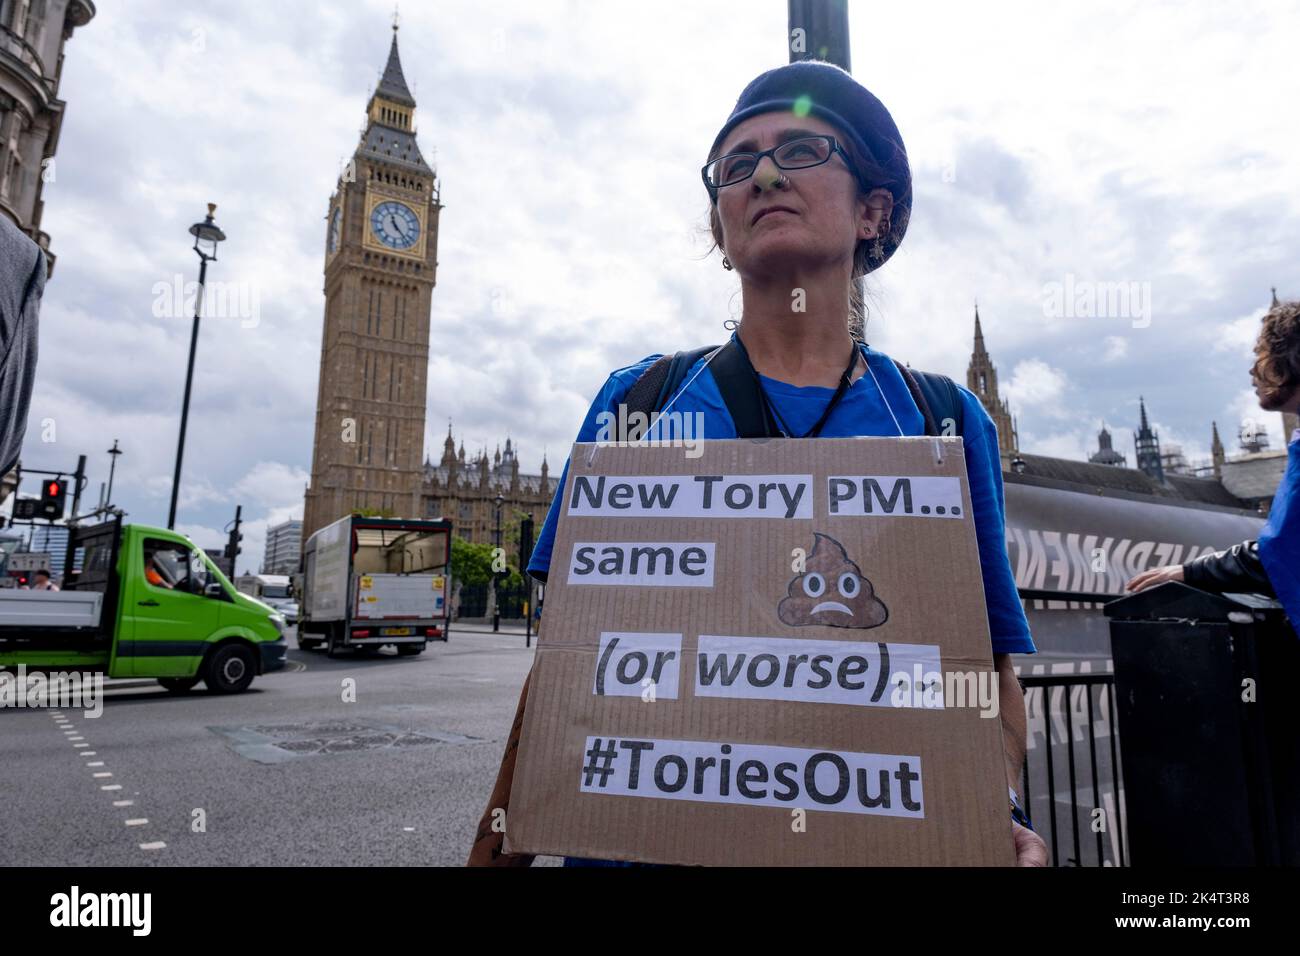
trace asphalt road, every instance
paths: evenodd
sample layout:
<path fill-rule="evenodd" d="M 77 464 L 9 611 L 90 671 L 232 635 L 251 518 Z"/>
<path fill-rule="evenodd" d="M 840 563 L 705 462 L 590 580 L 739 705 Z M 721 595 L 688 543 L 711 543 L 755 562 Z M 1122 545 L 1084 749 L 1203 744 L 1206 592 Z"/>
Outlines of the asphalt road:
<path fill-rule="evenodd" d="M 188 695 L 172 696 L 152 682 L 132 681 L 107 691 L 102 717 L 86 719 L 80 711 L 0 710 L 0 865 L 462 865 L 493 781 L 520 688 L 533 659 L 521 632 L 492 634 L 489 629 L 459 625 L 449 643 L 433 643 L 418 657 L 328 658 L 323 652 L 298 650 L 291 632 L 288 668 L 258 679 L 246 694 L 218 698 L 200 688 Z M 1084 691 L 1030 696 L 1030 810 L 1046 836 L 1049 793 L 1057 808 L 1061 858 L 1073 857 L 1069 820 L 1077 815 L 1082 835 L 1080 863 L 1095 865 L 1097 854 L 1087 815 L 1093 809 Z M 1103 806 L 1109 816 L 1117 811 L 1104 710 L 1098 705 L 1094 718 Z M 1049 653 L 1021 660 L 1025 673 L 1105 672 L 1105 663 L 1062 660 Z M 1067 763 L 1070 737 L 1074 742 L 1079 803 L 1073 808 Z M 1106 834 L 1106 858 L 1118 857 L 1117 834 Z M 1046 778 L 1045 750 L 1055 758 L 1053 780 Z M 1073 734 L 1066 732 L 1065 709 L 1074 713 Z M 350 681 L 354 682 L 355 702 L 343 700 Z"/>
<path fill-rule="evenodd" d="M 223 698 L 202 690 L 176 697 L 159 688 L 123 687 L 106 692 L 102 716 L 88 720 L 80 711 L 0 710 L 0 792 L 0 865 L 462 865 L 493 781 L 520 688 L 533 659 L 522 634 L 494 634 L 461 628 L 417 657 L 400 658 L 387 651 L 372 660 L 298 650 L 291 634 L 288 668 L 257 679 L 248 693 Z M 343 701 L 347 679 L 355 681 L 355 702 Z"/>

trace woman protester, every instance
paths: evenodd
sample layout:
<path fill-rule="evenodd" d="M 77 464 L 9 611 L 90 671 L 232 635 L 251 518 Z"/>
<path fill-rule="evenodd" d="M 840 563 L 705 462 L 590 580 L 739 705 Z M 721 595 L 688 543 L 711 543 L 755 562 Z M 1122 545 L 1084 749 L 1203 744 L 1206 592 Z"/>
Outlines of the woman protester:
<path fill-rule="evenodd" d="M 1127 590 L 1134 593 L 1173 580 L 1213 593 L 1259 593 L 1275 597 L 1282 603 L 1292 627 L 1300 634 L 1300 428 L 1289 437 L 1287 469 L 1275 494 L 1266 524 L 1257 540 L 1246 541 L 1225 550 L 1203 556 L 1185 564 L 1161 567 L 1142 572 L 1127 583 Z M 1251 371 L 1252 381 L 1262 410 L 1300 413 L 1300 300 L 1276 303 L 1265 316 L 1255 348 L 1256 360 Z"/>
<path fill-rule="evenodd" d="M 1005 551 L 1002 477 L 996 427 L 975 394 L 939 376 L 919 376 L 861 340 L 859 278 L 883 266 L 904 239 L 912 203 L 911 174 L 901 136 L 885 105 L 840 67 L 806 60 L 768 71 L 749 83 L 711 145 L 702 174 L 711 203 L 711 230 L 725 267 L 740 277 L 743 312 L 730 340 L 721 348 L 651 357 L 613 372 L 597 396 L 576 438 L 580 442 L 597 441 L 598 423 L 621 405 L 703 416 L 705 438 L 907 436 L 956 432 L 963 438 L 999 691 L 1009 797 L 1009 833 L 1020 865 L 1046 865 L 1045 843 L 1028 828 L 1015 793 L 1025 755 L 1026 726 L 1022 692 L 1009 655 L 1036 652 Z M 501 835 L 492 824 L 506 806 L 527 686 L 526 681 L 511 740 L 468 863 L 527 866 L 531 859 L 501 854 Z M 549 568 L 568 465 L 530 561 L 529 572 L 543 581 Z"/>

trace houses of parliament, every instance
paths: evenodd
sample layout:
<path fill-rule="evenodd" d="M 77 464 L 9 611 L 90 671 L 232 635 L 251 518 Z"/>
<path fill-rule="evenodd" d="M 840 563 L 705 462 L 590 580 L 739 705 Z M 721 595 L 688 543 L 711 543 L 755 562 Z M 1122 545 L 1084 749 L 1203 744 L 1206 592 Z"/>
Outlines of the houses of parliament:
<path fill-rule="evenodd" d="M 539 473 L 524 473 L 510 438 L 489 458 L 485 449 L 468 459 L 462 442 L 458 449 L 450 425 L 438 462 L 423 456 L 432 293 L 436 284 L 440 202 L 439 177 L 422 156 L 415 134 L 416 104 L 403 74 L 395 25 L 387 62 L 367 106 L 365 128 L 327 206 L 324 251 L 324 318 L 311 476 L 305 497 L 303 538 L 358 508 L 395 516 L 448 517 L 461 538 L 492 543 L 498 507 L 503 529 L 527 513 L 540 522 L 556 490 L 544 458 Z M 987 350 L 977 307 L 973 347 L 965 381 L 996 423 L 1003 469 L 1005 473 L 1065 481 L 1093 488 L 1110 487 L 1153 496 L 1266 511 L 1286 460 L 1285 451 L 1268 450 L 1258 434 L 1242 435 L 1242 452 L 1229 457 L 1212 422 L 1212 464 L 1193 469 L 1174 446 L 1162 448 L 1141 401 L 1132 469 L 1104 426 L 1098 436 L 1098 449 L 1086 463 L 1022 452 L 1016 422 L 999 390 L 997 371 Z"/>

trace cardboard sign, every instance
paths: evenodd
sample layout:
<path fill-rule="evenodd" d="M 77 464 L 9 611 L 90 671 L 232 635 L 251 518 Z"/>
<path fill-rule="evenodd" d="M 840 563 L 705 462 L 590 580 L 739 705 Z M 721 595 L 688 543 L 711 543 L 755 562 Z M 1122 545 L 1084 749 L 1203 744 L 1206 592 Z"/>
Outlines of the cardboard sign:
<path fill-rule="evenodd" d="M 1013 862 L 1000 722 L 987 617 L 961 439 L 710 440 L 693 459 L 678 448 L 579 444 L 573 448 L 506 824 L 506 851 L 666 863 L 725 865 L 999 865 Z"/>

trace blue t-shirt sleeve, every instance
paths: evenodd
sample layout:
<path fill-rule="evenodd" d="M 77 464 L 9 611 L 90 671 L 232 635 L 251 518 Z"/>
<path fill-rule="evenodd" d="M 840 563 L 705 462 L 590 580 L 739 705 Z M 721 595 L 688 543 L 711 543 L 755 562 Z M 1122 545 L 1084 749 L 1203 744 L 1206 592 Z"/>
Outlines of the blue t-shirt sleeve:
<path fill-rule="evenodd" d="M 982 572 L 993 654 L 1037 653 L 1010 565 L 1005 536 L 1005 506 L 1001 464 L 996 426 L 977 396 L 962 386 L 958 386 L 964 406 L 963 441 Z"/>
<path fill-rule="evenodd" d="M 660 355 L 652 355 L 635 364 L 617 370 L 611 374 L 593 401 L 574 442 L 595 442 L 602 424 L 600 417 L 603 412 L 617 412 L 617 407 L 624 399 L 634 383 Z M 557 526 L 562 507 L 570 461 L 566 459 L 556 491 L 534 548 L 527 570 L 532 577 L 545 582 L 549 570 Z"/>

